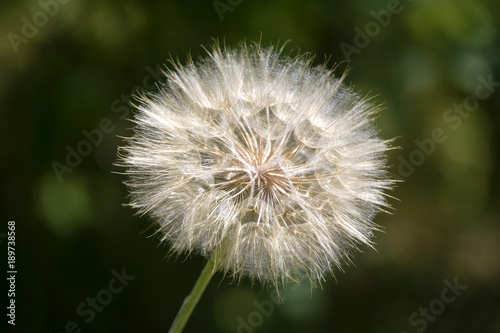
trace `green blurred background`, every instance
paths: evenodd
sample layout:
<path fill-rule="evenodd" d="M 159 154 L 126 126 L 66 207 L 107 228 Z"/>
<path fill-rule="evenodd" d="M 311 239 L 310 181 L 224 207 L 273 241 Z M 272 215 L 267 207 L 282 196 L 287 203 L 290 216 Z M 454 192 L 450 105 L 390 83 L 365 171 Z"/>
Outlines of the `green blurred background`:
<path fill-rule="evenodd" d="M 403 182 L 392 192 L 393 215 L 379 214 L 375 220 L 386 229 L 376 235 L 377 251 L 365 247 L 353 259 L 354 264 L 325 281 L 322 289 L 311 290 L 306 282 L 287 291 L 283 305 L 270 303 L 272 290 L 244 281 L 238 286 L 219 274 L 212 281 L 187 326 L 188 332 L 500 332 L 500 168 L 499 129 L 500 84 L 483 85 L 487 81 L 500 82 L 500 4 L 496 1 L 461 0 L 367 1 L 284 1 L 139 1 L 23 0 L 0 3 L 0 133 L 2 165 L 0 250 L 4 259 L 1 271 L 6 271 L 6 233 L 8 220 L 16 220 L 17 308 L 15 329 L 6 323 L 7 317 L 2 314 L 2 331 L 31 332 L 145 332 L 167 331 L 184 297 L 188 294 L 205 261 L 200 257 L 167 261 L 168 246 L 158 246 L 158 238 L 148 228 L 152 221 L 121 205 L 127 201 L 122 175 L 113 174 L 119 137 L 131 134 L 129 96 L 139 89 L 152 87 L 154 74 L 170 56 L 184 61 L 189 51 L 196 59 L 216 36 L 234 47 L 241 40 L 262 40 L 263 45 L 290 40 L 289 48 L 315 52 L 317 65 L 331 55 L 331 64 L 350 58 L 349 82 L 364 93 L 370 93 L 384 108 L 377 121 L 383 138 L 398 137 L 395 144 L 401 148 L 390 153 L 391 173 Z M 67 149 L 80 149 L 89 154 L 56 176 L 54 162 L 66 165 Z M 132 278 L 120 293 L 110 294 L 108 284 L 123 269 Z M 445 280 L 455 281 L 468 287 L 447 304 L 439 299 L 448 296 Z M 97 297 L 105 304 L 90 321 L 88 298 Z M 6 309 L 6 278 L 2 278 L 2 308 Z M 93 133 L 95 144 L 85 145 L 86 133 Z M 418 309 L 431 307 L 427 320 Z M 102 140 L 94 129 L 103 128 Z"/>

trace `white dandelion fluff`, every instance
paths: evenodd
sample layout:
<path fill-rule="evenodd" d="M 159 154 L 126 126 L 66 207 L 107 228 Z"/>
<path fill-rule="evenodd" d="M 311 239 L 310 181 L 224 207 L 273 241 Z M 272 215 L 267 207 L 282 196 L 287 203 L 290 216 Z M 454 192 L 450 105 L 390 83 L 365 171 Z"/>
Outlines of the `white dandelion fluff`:
<path fill-rule="evenodd" d="M 312 57 L 307 55 L 292 58 L 283 55 L 282 49 L 242 44 L 238 50 L 222 50 L 216 43 L 208 57 L 196 63 L 191 60 L 184 66 L 174 62 L 174 68 L 166 73 L 166 82 L 161 84 L 159 93 L 147 93 L 141 97 L 135 120 L 134 134 L 120 150 L 120 164 L 126 168 L 132 206 L 154 218 L 163 237 L 176 253 L 197 252 L 209 258 L 222 245 L 224 249 L 217 268 L 238 277 L 245 276 L 274 284 L 307 277 L 313 281 L 321 280 L 326 273 L 348 261 L 353 251 L 363 244 L 371 245 L 373 231 L 378 228 L 372 221 L 374 214 L 387 206 L 383 192 L 394 183 L 387 176 L 385 153 L 389 146 L 389 141 L 380 140 L 372 119 L 378 109 L 349 88 L 325 66 L 312 67 Z"/>

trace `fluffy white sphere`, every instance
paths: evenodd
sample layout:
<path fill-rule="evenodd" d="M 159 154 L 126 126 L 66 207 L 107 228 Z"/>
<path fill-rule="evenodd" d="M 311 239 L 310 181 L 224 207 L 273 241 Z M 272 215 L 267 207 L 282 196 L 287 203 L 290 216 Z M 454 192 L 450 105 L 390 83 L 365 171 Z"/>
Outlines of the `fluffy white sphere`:
<path fill-rule="evenodd" d="M 312 57 L 306 55 L 290 58 L 275 48 L 262 49 L 259 44 L 243 45 L 237 50 L 220 49 L 216 44 L 207 58 L 195 63 L 190 60 L 186 66 L 174 63 L 174 68 L 166 73 L 166 80 L 159 93 L 149 93 L 141 97 L 135 121 L 134 135 L 120 151 L 121 164 L 126 168 L 132 206 L 156 219 L 163 237 L 176 253 L 197 252 L 208 257 L 219 248 L 223 248 L 218 269 L 276 284 L 289 278 L 298 279 L 305 276 L 315 281 L 347 260 L 354 249 L 363 243 L 370 244 L 376 226 L 372 221 L 374 214 L 386 205 L 383 191 L 394 183 L 386 176 L 385 157 L 389 142 L 380 139 L 373 124 L 373 116 L 378 109 L 356 94 L 324 66 L 312 67 Z"/>

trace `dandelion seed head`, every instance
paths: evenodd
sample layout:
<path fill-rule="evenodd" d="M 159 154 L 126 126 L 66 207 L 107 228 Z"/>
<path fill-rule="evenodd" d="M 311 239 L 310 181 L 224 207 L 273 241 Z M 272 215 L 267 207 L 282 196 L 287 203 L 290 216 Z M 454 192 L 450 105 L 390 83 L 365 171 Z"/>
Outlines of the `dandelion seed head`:
<path fill-rule="evenodd" d="M 387 207 L 384 191 L 394 183 L 387 176 L 385 153 L 390 143 L 379 138 L 372 121 L 378 109 L 343 83 L 343 77 L 337 77 L 325 66 L 312 66 L 312 56 L 305 55 L 294 57 L 284 56 L 282 50 L 274 47 L 262 48 L 257 44 L 248 45 L 243 43 L 238 50 L 222 49 L 216 43 L 207 57 L 196 63 L 190 59 L 185 66 L 174 63 L 159 91 L 142 95 L 137 106 L 134 134 L 120 150 L 120 164 L 126 168 L 127 184 L 131 194 L 131 204 L 139 213 L 151 215 L 158 224 L 158 231 L 176 253 L 196 252 L 208 257 L 220 247 L 225 247 L 217 268 L 238 277 L 245 276 L 274 284 L 307 277 L 313 281 L 322 280 L 325 273 L 341 267 L 362 244 L 372 245 L 373 231 L 378 230 L 372 219 L 377 212 Z"/>

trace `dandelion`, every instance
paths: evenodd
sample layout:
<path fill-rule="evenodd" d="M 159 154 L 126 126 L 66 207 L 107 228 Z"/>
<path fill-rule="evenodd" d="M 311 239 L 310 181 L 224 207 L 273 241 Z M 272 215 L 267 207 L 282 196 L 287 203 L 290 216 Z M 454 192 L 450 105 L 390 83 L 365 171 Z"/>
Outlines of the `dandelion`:
<path fill-rule="evenodd" d="M 263 48 L 258 44 L 242 44 L 239 50 L 221 49 L 216 42 L 207 58 L 195 63 L 191 58 L 185 66 L 172 61 L 173 69 L 166 72 L 166 83 L 159 83 L 159 93 L 145 93 L 139 99 L 135 121 L 134 134 L 120 151 L 120 164 L 126 168 L 132 206 L 142 214 L 149 214 L 157 221 L 158 231 L 176 253 L 198 253 L 210 259 L 207 276 L 217 269 L 239 278 L 245 276 L 275 285 L 306 277 L 313 282 L 323 280 L 325 274 L 349 261 L 353 251 L 363 244 L 372 245 L 373 232 L 378 229 L 372 220 L 377 212 L 387 207 L 384 192 L 394 183 L 387 176 L 385 154 L 389 147 L 389 141 L 380 139 L 372 121 L 379 109 L 343 83 L 344 76 L 337 77 L 325 66 L 313 66 L 313 57 L 307 54 L 295 57 L 284 56 L 282 48 Z"/>

